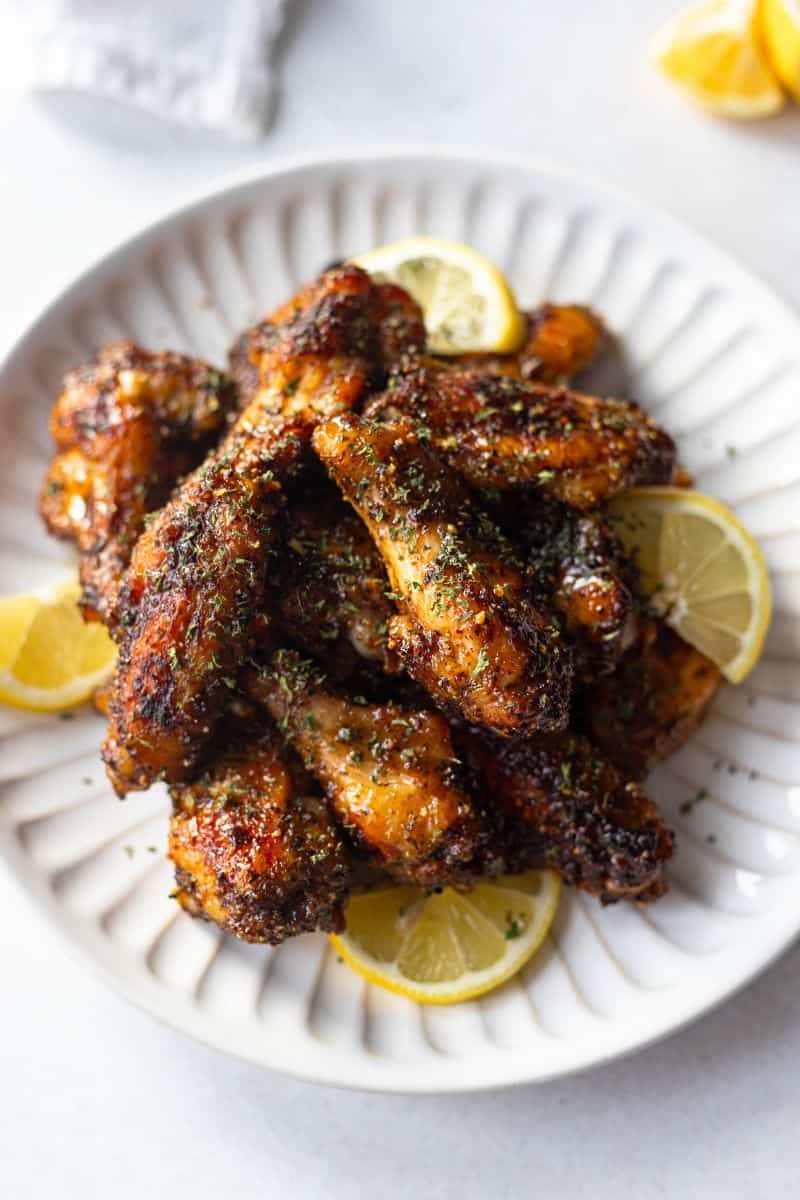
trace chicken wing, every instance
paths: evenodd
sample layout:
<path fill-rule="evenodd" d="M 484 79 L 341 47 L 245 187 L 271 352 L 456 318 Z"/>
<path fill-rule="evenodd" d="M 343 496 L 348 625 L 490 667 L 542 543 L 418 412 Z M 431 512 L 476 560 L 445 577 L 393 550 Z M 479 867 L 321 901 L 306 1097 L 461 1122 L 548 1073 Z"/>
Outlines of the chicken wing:
<path fill-rule="evenodd" d="M 546 303 L 526 314 L 526 332 L 521 348 L 513 354 L 500 356 L 484 355 L 465 355 L 450 361 L 457 369 L 469 368 L 545 384 L 563 384 L 588 366 L 600 352 L 608 337 L 601 319 L 592 310 L 583 306 Z"/>
<path fill-rule="evenodd" d="M 246 941 L 276 944 L 295 934 L 316 930 L 340 930 L 343 926 L 342 906 L 348 891 L 350 872 L 348 851 L 321 797 L 315 795 L 301 767 L 292 764 L 274 727 L 265 727 L 263 721 L 237 735 L 207 771 L 191 783 L 170 788 L 175 810 L 170 822 L 169 855 L 176 867 L 177 900 L 189 914 L 209 920 Z"/>
<path fill-rule="evenodd" d="M 408 419 L 379 425 L 349 414 L 319 425 L 312 443 L 330 474 L 365 522 L 385 562 L 400 613 L 389 621 L 390 644 L 407 670 L 443 707 L 507 736 L 562 729 L 566 722 L 571 691 L 572 658 L 549 611 L 532 600 L 508 546 L 488 518 L 474 507 L 457 479 L 443 466 Z"/>
<path fill-rule="evenodd" d="M 388 283 L 372 284 L 364 272 L 355 267 L 342 266 L 330 270 L 326 275 L 359 280 L 369 289 L 369 313 L 365 321 L 365 312 L 347 313 L 340 304 L 334 323 L 344 330 L 355 321 L 360 330 L 365 356 L 371 360 L 373 367 L 373 385 L 378 386 L 388 370 L 423 351 L 425 344 L 425 326 L 420 308 L 402 288 Z M 250 403 L 265 385 L 270 389 L 273 366 L 272 359 L 281 326 L 291 321 L 292 315 L 307 304 L 310 287 L 264 320 L 244 332 L 232 346 L 229 355 L 229 371 L 237 386 L 241 404 Z M 346 334 L 349 349 L 353 346 L 352 331 Z"/>
<path fill-rule="evenodd" d="M 523 518 L 514 520 L 515 532 L 526 552 L 529 569 L 533 572 L 538 587 L 551 597 L 554 608 L 561 614 L 566 634 L 573 642 L 577 675 L 590 679 L 610 673 L 637 636 L 639 621 L 634 595 L 636 582 L 634 568 L 628 560 L 607 516 L 602 510 L 579 512 L 559 504 L 537 501 L 525 509 Z"/>
<path fill-rule="evenodd" d="M 221 430 L 234 398 L 233 382 L 204 363 L 170 352 L 150 353 L 131 343 L 123 342 L 103 346 L 93 363 L 68 372 L 51 416 L 51 430 L 58 452 L 50 467 L 41 499 L 41 513 L 50 532 L 75 542 L 79 551 L 83 615 L 114 625 L 117 586 L 149 513 L 164 504 L 178 478 L 199 463 Z"/>
<path fill-rule="evenodd" d="M 124 626 L 104 758 L 117 792 L 146 788 L 159 776 L 174 784 L 190 777 L 220 717 L 238 669 L 251 650 L 264 608 L 270 553 L 280 537 L 285 485 L 302 468 L 311 432 L 319 417 L 356 403 L 380 368 L 381 334 L 374 313 L 382 310 L 368 276 L 355 267 L 326 273 L 284 311 L 286 321 L 277 320 L 274 345 L 263 363 L 259 392 L 242 413 L 219 449 L 185 482 L 167 506 L 158 512 L 137 544 L 120 591 L 121 620 Z"/>
<path fill-rule="evenodd" d="M 359 846 L 396 878 L 430 887 L 459 878 L 468 871 L 480 842 L 481 828 L 475 804 L 465 789 L 446 721 L 436 713 L 393 704 L 372 705 L 336 692 L 316 665 L 292 651 L 278 650 L 263 669 L 248 676 L 249 696 L 266 706 L 314 776 L 320 781 L 338 818 Z"/>
<path fill-rule="evenodd" d="M 471 487 L 503 490 L 526 487 L 579 509 L 591 509 L 620 490 L 634 485 L 670 483 L 675 465 L 675 443 L 635 404 L 620 400 L 602 399 L 563 389 L 545 387 L 477 371 L 438 370 L 427 364 L 395 373 L 387 391 L 366 406 L 365 416 L 383 421 L 402 413 L 422 424 L 430 433 L 432 445 L 445 454 L 451 465 Z"/>
<path fill-rule="evenodd" d="M 614 673 L 598 681 L 578 697 L 576 706 L 579 723 L 596 746 L 631 779 L 642 779 L 649 769 L 682 747 L 699 725 L 722 682 L 722 676 L 715 664 L 698 650 L 687 644 L 662 621 L 647 621 L 635 645 L 625 654 Z"/>
<path fill-rule="evenodd" d="M 390 588 L 383 563 L 363 523 L 342 500 L 337 490 L 326 484 L 289 508 L 285 556 L 280 567 L 276 590 L 276 617 L 287 636 L 324 663 L 335 678 L 346 679 L 371 665 L 390 675 L 399 671 L 397 657 L 388 647 L 388 622 L 396 610 L 387 594 Z"/>
<path fill-rule="evenodd" d="M 661 820 L 655 806 L 636 783 L 627 782 L 611 763 L 601 759 L 587 740 L 569 733 L 516 744 L 488 745 L 483 737 L 470 737 L 468 754 L 482 773 L 493 800 L 498 831 L 485 854 L 493 870 L 517 871 L 535 867 L 553 867 L 570 884 L 600 897 L 606 903 L 627 897 L 655 900 L 666 888 L 664 870 L 673 850 L 673 836 Z"/>

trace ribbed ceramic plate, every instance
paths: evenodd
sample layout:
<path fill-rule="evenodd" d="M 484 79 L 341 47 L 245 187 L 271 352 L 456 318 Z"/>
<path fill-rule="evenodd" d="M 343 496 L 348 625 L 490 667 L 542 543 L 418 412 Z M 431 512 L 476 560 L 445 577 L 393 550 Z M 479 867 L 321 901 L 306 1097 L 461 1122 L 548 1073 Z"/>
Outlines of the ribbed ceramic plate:
<path fill-rule="evenodd" d="M 169 897 L 172 877 L 164 856 L 167 802 L 160 788 L 120 803 L 113 798 L 97 759 L 104 723 L 87 710 L 67 721 L 0 711 L 0 841 L 21 883 L 118 989 L 154 1014 L 225 1051 L 313 1080 L 392 1091 L 467 1090 L 553 1077 L 634 1049 L 696 1017 L 746 982 L 795 937 L 800 923 L 800 325 L 761 285 L 702 239 L 629 200 L 551 170 L 487 156 L 407 151 L 284 165 L 192 203 L 111 254 L 58 298 L 12 353 L 0 375 L 0 590 L 31 588 L 65 558 L 40 527 L 35 502 L 49 452 L 47 415 L 59 377 L 108 338 L 133 338 L 152 348 L 175 347 L 223 363 L 232 336 L 330 261 L 418 232 L 471 242 L 502 266 L 525 305 L 547 298 L 591 302 L 624 340 L 628 389 L 678 437 L 682 459 L 703 488 L 731 505 L 762 543 L 772 575 L 776 612 L 763 661 L 740 689 L 725 688 L 698 735 L 653 777 L 651 787 L 679 836 L 669 896 L 645 910 L 567 895 L 545 949 L 518 978 L 483 1000 L 447 1009 L 423 1009 L 366 985 L 337 960 L 323 936 L 305 936 L 275 950 L 241 945 L 180 913 Z"/>

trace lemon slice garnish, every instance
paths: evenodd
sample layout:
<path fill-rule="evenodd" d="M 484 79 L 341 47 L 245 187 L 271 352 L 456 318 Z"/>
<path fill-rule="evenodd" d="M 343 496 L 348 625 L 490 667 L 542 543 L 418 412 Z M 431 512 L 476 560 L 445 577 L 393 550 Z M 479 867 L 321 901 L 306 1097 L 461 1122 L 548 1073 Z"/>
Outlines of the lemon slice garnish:
<path fill-rule="evenodd" d="M 796 98 L 800 100 L 800 0 L 761 0 L 759 7 L 759 23 L 764 45 L 771 65 L 779 80 Z"/>
<path fill-rule="evenodd" d="M 431 351 L 440 354 L 458 354 L 468 352 L 506 353 L 517 349 L 524 335 L 524 321 L 519 311 L 511 288 L 500 271 L 487 259 L 469 246 L 429 237 L 416 237 L 376 249 L 354 260 L 378 281 L 396 283 L 406 289 L 422 308 Z"/>
<path fill-rule="evenodd" d="M 758 118 L 775 113 L 784 106 L 785 97 L 762 49 L 756 0 L 701 0 L 677 14 L 661 31 L 653 46 L 655 60 L 671 80 L 679 86 L 689 98 L 707 111 L 724 116 L 738 118 Z"/>
<path fill-rule="evenodd" d="M 97 623 L 84 623 L 79 607 L 80 587 L 76 579 L 72 578 L 40 593 L 0 597 L 0 702 L 19 708 L 41 711 L 58 711 L 88 700 L 95 688 L 107 679 L 116 664 L 116 649 L 105 628 Z"/>
<path fill-rule="evenodd" d="M 435 895 L 411 886 L 392 887 L 350 898 L 346 912 L 346 932 L 330 937 L 342 960 L 370 982 L 424 1004 L 450 1004 L 480 996 L 506 981 L 528 961 L 545 938 L 555 913 L 560 892 L 560 879 L 553 871 L 535 871 L 480 882 L 471 891 L 463 893 L 447 888 Z"/>
<path fill-rule="evenodd" d="M 644 589 L 649 593 L 653 607 L 685 640 L 711 658 L 731 682 L 740 683 L 756 663 L 761 653 L 771 614 L 771 592 L 765 564 L 759 547 L 737 518 L 721 503 L 700 493 L 674 488 L 633 488 L 614 498 L 611 508 L 617 530 L 627 549 L 636 556 Z"/>

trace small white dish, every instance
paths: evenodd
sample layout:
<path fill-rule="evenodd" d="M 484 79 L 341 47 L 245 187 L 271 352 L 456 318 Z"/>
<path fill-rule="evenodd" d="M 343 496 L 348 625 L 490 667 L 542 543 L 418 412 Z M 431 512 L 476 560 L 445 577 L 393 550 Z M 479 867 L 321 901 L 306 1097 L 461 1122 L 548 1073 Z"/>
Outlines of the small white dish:
<path fill-rule="evenodd" d="M 224 1051 L 317 1082 L 403 1092 L 464 1091 L 552 1078 L 637 1049 L 704 1012 L 750 980 L 800 932 L 800 323 L 762 285 L 711 245 L 662 214 L 556 170 L 497 156 L 413 148 L 285 163 L 182 207 L 103 259 L 56 299 L 8 357 L 0 373 L 0 590 L 31 587 L 68 558 L 38 523 L 36 499 L 50 450 L 46 418 L 61 374 L 109 338 L 131 337 L 152 348 L 174 347 L 223 363 L 231 337 L 330 261 L 418 232 L 472 242 L 505 269 L 525 305 L 547 298 L 592 302 L 624 340 L 629 389 L 679 440 L 681 459 L 704 489 L 731 505 L 761 542 L 772 575 L 776 613 L 762 662 L 742 687 L 723 689 L 708 720 L 688 746 L 654 774 L 650 787 L 679 835 L 670 894 L 652 907 L 602 906 L 582 895 L 567 895 L 545 949 L 521 976 L 487 998 L 448 1009 L 424 1009 L 367 985 L 340 964 L 323 936 L 302 937 L 276 950 L 242 945 L 181 914 L 168 896 L 173 882 L 163 855 L 167 805 L 162 789 L 118 803 L 110 794 L 98 756 L 104 722 L 87 710 L 66 721 L 0 710 L 0 848 L 23 886 L 116 988 L 158 1017 Z M 685 810 L 702 788 L 707 798 Z"/>

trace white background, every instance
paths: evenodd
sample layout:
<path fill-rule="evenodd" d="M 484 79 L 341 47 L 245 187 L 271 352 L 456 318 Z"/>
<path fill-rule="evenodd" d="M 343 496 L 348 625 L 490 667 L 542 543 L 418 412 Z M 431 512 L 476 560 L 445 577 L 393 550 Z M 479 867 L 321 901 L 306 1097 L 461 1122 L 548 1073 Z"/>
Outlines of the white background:
<path fill-rule="evenodd" d="M 225 1059 L 133 1011 L 71 958 L 4 871 L 0 872 L 0 1194 L 8 1199 L 166 1196 L 334 1198 L 426 1196 L 426 1200 L 550 1196 L 578 1199 L 796 1197 L 800 1194 L 800 952 L 796 949 L 742 995 L 686 1031 L 626 1062 L 560 1083 L 484 1096 L 426 1099 L 384 1098 L 313 1088 Z M 261 144 L 244 146 L 163 126 L 120 109 L 72 97 L 29 98 L 14 88 L 13 62 L 0 69 L 0 354 L 62 283 L 113 243 L 193 190 L 284 152 L 386 141 L 430 140 L 510 149 L 553 160 L 626 189 L 681 216 L 729 248 L 800 308 L 800 109 L 752 127 L 715 122 L 691 110 L 652 72 L 644 52 L 651 33 L 675 7 L 674 0 L 493 0 L 293 0 L 280 49 L 281 95 L 274 128 Z"/>

